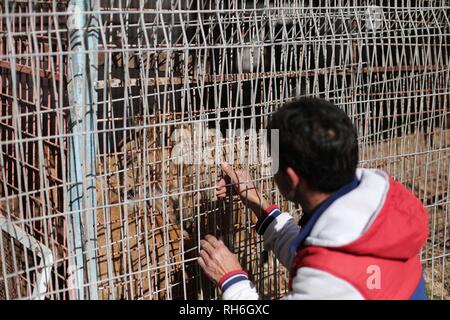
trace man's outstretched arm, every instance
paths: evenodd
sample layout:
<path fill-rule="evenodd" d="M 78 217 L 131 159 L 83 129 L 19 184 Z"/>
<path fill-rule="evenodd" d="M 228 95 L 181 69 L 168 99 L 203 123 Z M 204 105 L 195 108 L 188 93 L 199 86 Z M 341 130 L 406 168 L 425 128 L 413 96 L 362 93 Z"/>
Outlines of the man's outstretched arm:
<path fill-rule="evenodd" d="M 287 213 L 281 213 L 278 207 L 269 205 L 268 203 L 259 193 L 252 182 L 251 178 L 247 172 L 239 170 L 233 170 L 228 164 L 224 163 L 221 168 L 225 172 L 225 177 L 219 181 L 216 191 L 218 198 L 222 198 L 226 197 L 230 190 L 226 187 L 231 186 L 240 197 L 244 204 L 252 210 L 258 218 L 258 222 L 256 226 L 258 233 L 264 236 L 264 241 L 266 249 L 273 250 L 276 256 L 284 266 L 290 267 L 292 256 L 289 250 L 289 245 L 300 229 L 293 221 L 292 217 Z M 201 243 L 201 252 L 199 260 L 199 264 L 205 272 L 212 280 L 216 282 L 221 289 L 223 294 L 223 299 L 228 300 L 258 299 L 258 295 L 254 286 L 248 278 L 247 272 L 243 271 L 235 255 L 229 251 L 222 241 L 216 239 L 215 237 L 208 235 Z"/>
<path fill-rule="evenodd" d="M 222 163 L 221 167 L 225 175 L 218 183 L 216 190 L 216 194 L 218 198 L 224 198 L 232 191 L 238 194 L 243 204 L 253 211 L 258 220 L 256 227 L 257 233 L 263 236 L 265 249 L 273 251 L 277 259 L 286 267 L 290 268 L 293 255 L 289 249 L 292 239 L 297 235 L 300 230 L 299 226 L 295 223 L 292 217 L 289 213 L 282 213 L 277 206 L 269 204 L 267 200 L 259 193 L 252 181 L 251 177 L 248 172 L 241 170 L 234 170 L 228 163 Z M 229 187 L 233 187 L 231 191 Z"/>

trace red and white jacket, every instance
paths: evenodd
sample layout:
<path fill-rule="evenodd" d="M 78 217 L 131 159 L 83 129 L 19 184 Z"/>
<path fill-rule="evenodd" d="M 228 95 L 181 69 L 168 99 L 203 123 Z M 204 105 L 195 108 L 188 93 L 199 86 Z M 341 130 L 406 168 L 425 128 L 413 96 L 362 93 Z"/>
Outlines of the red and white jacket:
<path fill-rule="evenodd" d="M 272 250 L 280 262 L 290 270 L 289 292 L 283 299 L 426 299 L 425 288 L 419 254 L 428 236 L 428 215 L 426 210 L 418 199 L 407 189 L 380 170 L 358 169 L 355 180 L 335 192 L 313 212 L 305 225 L 301 229 L 294 221 L 289 213 L 281 213 L 277 206 L 271 206 L 265 213 L 256 226 L 259 234 L 263 235 L 266 250 Z M 219 282 L 225 300 L 259 299 L 259 296 L 245 271 L 236 271 L 224 276 Z"/>

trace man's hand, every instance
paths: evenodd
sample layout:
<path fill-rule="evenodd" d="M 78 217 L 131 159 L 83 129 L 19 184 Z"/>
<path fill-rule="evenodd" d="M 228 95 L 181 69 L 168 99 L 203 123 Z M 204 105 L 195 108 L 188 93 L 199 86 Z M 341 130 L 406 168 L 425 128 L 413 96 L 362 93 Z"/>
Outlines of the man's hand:
<path fill-rule="evenodd" d="M 267 200 L 261 196 L 256 188 L 253 183 L 250 175 L 248 172 L 240 170 L 235 170 L 227 163 L 225 162 L 220 165 L 225 175 L 218 183 L 216 187 L 216 194 L 218 198 L 225 198 L 229 190 L 228 190 L 227 186 L 231 184 L 235 192 L 239 194 L 242 202 L 248 207 L 253 210 L 259 219 L 260 211 L 265 211 L 269 206 Z"/>
<path fill-rule="evenodd" d="M 201 248 L 200 255 L 198 262 L 200 266 L 204 271 L 208 277 L 216 283 L 218 283 L 221 277 L 229 272 L 242 269 L 236 255 L 229 250 L 222 241 L 211 235 L 206 235 L 205 240 L 201 240 L 200 244 Z"/>

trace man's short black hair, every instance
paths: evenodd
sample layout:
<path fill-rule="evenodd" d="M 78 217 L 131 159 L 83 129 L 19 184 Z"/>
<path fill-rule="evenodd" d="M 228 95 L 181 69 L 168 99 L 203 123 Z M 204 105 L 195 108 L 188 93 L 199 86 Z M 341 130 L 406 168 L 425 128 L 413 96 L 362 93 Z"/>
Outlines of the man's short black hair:
<path fill-rule="evenodd" d="M 279 129 L 279 167 L 283 170 L 290 167 L 302 176 L 313 190 L 324 192 L 333 192 L 354 179 L 358 160 L 358 154 L 357 133 L 351 121 L 344 111 L 328 101 L 316 98 L 300 98 L 287 103 L 273 114 L 269 120 L 268 133 L 270 137 L 270 129 Z"/>

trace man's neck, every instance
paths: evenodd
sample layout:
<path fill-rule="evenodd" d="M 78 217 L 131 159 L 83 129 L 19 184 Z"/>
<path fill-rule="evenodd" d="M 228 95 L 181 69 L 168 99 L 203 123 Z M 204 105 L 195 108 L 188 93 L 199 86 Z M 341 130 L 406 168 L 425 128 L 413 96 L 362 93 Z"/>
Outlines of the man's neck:
<path fill-rule="evenodd" d="M 299 202 L 300 206 L 301 206 L 304 213 L 304 214 L 308 215 L 312 212 L 331 195 L 330 193 L 312 192 L 307 192 L 302 198 Z"/>

